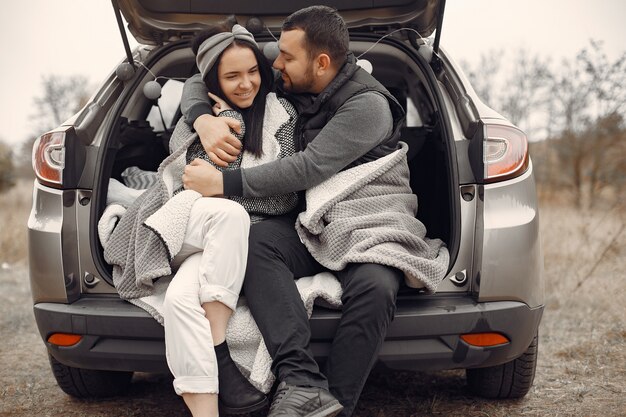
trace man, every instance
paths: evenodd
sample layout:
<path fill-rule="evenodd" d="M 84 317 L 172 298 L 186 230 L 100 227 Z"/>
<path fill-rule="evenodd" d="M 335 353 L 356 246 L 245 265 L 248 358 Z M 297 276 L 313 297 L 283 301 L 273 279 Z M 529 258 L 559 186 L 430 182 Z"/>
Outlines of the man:
<path fill-rule="evenodd" d="M 198 160 L 187 167 L 183 179 L 186 188 L 194 189 L 206 196 L 224 195 L 263 196 L 305 190 L 348 168 L 376 160 L 398 149 L 398 131 L 404 115 L 402 108 L 389 92 L 371 76 L 356 65 L 354 56 L 348 52 L 349 36 L 345 23 L 335 10 L 324 6 L 312 6 L 293 13 L 283 24 L 279 45 L 280 53 L 273 65 L 280 73 L 279 90 L 296 104 L 300 115 L 296 136 L 297 153 L 290 157 L 253 168 L 219 172 L 209 164 Z M 392 267 L 366 263 L 352 263 L 336 274 L 342 286 L 342 317 L 332 345 L 325 372 L 321 372 L 309 348 L 310 330 L 307 315 L 294 282 L 295 278 L 313 275 L 326 269 L 315 260 L 301 241 L 294 228 L 295 214 L 288 216 L 279 216 L 253 225 L 250 230 L 249 255 L 243 291 L 273 360 L 272 370 L 280 381 L 269 416 L 334 416 L 343 409 L 342 415 L 351 416 L 370 370 L 375 363 L 389 324 L 394 315 L 396 296 L 404 274 Z M 203 83 L 190 81 L 186 84 L 182 105 L 184 114 L 200 134 L 207 152 L 216 163 L 223 165 L 235 159 L 241 145 L 229 135 L 229 126 L 220 120 L 201 113 L 211 113 Z"/>

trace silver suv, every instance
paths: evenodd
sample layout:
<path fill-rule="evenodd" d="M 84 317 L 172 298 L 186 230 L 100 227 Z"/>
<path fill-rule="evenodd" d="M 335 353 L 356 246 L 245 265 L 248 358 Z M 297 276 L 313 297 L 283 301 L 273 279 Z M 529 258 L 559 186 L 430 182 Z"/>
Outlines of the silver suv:
<path fill-rule="evenodd" d="M 371 3 L 351 0 L 335 2 L 351 31 L 351 49 L 408 111 L 401 139 L 408 144 L 411 185 L 419 201 L 418 217 L 426 226 L 430 237 L 442 238 L 449 248 L 451 260 L 447 275 L 434 295 L 407 288 L 400 290 L 396 314 L 378 359 L 390 368 L 424 370 L 467 369 L 468 386 L 477 394 L 498 399 L 524 396 L 532 385 L 537 357 L 537 331 L 543 311 L 544 298 L 535 183 L 525 134 L 479 100 L 462 71 L 439 46 L 445 0 L 389 0 L 372 9 Z M 131 52 L 125 40 L 127 56 L 105 81 L 92 99 L 79 113 L 58 128 L 39 137 L 33 148 L 33 163 L 36 174 L 33 205 L 29 220 L 30 276 L 35 318 L 50 358 L 51 367 L 61 389 L 75 397 L 112 395 L 124 391 L 134 372 L 167 372 L 163 328 L 146 311 L 118 298 L 96 229 L 106 205 L 110 179 L 125 182 L 124 171 L 130 167 L 153 172 L 167 154 L 168 138 L 181 115 L 179 107 L 182 82 L 197 71 L 189 40 L 204 26 L 233 14 L 255 35 L 261 46 L 271 43 L 285 17 L 305 3 L 295 5 L 290 1 L 256 2 L 119 0 L 113 2 L 122 34 L 121 12 L 140 46 Z M 313 351 L 321 360 L 327 352 L 341 313 L 317 306 L 311 319 Z M 162 87 L 159 96 L 154 80 Z"/>

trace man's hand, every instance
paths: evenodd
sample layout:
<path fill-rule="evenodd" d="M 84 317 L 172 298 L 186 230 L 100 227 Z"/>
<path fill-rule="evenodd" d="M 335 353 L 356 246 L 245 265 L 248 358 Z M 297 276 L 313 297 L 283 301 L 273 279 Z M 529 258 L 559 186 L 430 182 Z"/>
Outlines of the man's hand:
<path fill-rule="evenodd" d="M 200 159 L 194 159 L 190 164 L 185 167 L 182 178 L 183 184 L 185 189 L 190 189 L 198 192 L 206 197 L 223 195 L 223 180 L 222 173 L 219 171 L 207 161 Z"/>
<path fill-rule="evenodd" d="M 239 121 L 226 117 L 217 117 L 206 114 L 198 117 L 194 123 L 194 128 L 199 135 L 201 142 L 209 158 L 217 165 L 225 168 L 229 163 L 234 162 L 241 151 L 242 146 L 242 142 L 230 132 L 230 128 L 240 133 L 241 127 Z"/>

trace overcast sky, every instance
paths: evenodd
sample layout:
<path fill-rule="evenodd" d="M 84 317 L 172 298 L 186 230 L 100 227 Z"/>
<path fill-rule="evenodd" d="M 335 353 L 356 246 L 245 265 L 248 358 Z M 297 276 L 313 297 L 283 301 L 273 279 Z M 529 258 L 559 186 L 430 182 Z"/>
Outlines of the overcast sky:
<path fill-rule="evenodd" d="M 41 94 L 41 76 L 46 75 L 86 75 L 95 89 L 123 56 L 124 52 L 110 0 L 31 0 L 5 2 L 0 18 L 0 43 L 2 54 L 2 66 L 0 75 L 0 139 L 16 145 L 34 132 L 34 125 L 28 121 L 34 112 L 33 98 Z M 572 58 L 591 38 L 602 41 L 610 58 L 615 59 L 626 49 L 626 0 L 517 0 L 447 0 L 441 45 L 458 61 L 476 62 L 482 53 L 497 50 L 515 50 L 522 48 L 557 61 L 562 57 Z"/>

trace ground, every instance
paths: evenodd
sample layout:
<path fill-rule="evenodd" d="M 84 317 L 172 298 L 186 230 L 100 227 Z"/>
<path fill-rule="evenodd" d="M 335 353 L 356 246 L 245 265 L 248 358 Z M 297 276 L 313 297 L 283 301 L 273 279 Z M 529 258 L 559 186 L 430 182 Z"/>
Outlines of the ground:
<path fill-rule="evenodd" d="M 626 416 L 626 301 L 624 284 L 626 275 L 626 234 L 624 230 L 626 211 L 618 204 L 592 210 L 578 210 L 566 204 L 551 202 L 541 206 L 541 233 L 545 259 L 546 307 L 540 330 L 539 359 L 534 387 L 525 398 L 513 401 L 492 401 L 472 397 L 466 389 L 463 371 L 431 372 L 426 373 L 377 370 L 370 376 L 355 415 L 361 417 L 463 416 L 468 417 L 542 416 Z M 3 365 L 0 369 L 0 416 L 189 416 L 182 402 L 174 393 L 169 375 L 137 374 L 128 395 L 105 400 L 79 401 L 65 395 L 58 387 L 50 371 L 44 346 L 35 327 L 29 290 L 27 266 L 24 261 L 4 261 L 0 257 L 0 355 Z M 23 228 L 28 211 L 21 210 L 21 217 L 12 218 L 0 212 L 0 230 L 7 234 L 14 223 Z"/>

